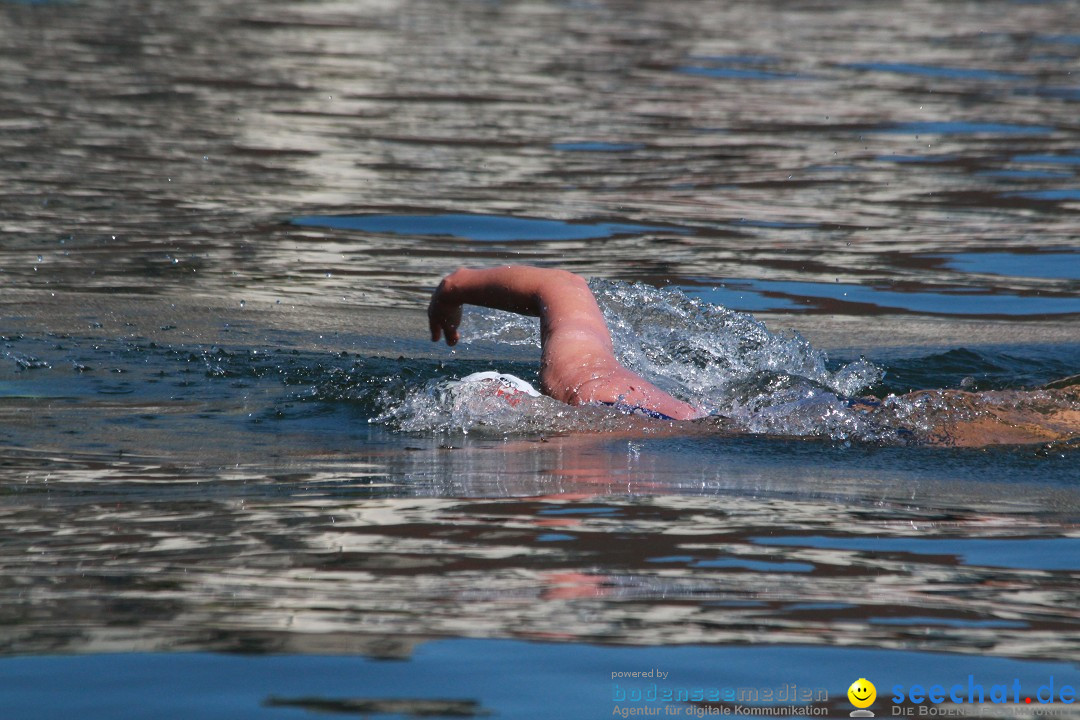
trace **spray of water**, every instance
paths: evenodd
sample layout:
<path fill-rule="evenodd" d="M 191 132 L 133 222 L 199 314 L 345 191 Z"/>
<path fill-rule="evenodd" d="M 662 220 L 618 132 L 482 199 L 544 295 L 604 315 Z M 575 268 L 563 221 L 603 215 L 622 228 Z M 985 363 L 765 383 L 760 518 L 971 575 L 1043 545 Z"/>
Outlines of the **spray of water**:
<path fill-rule="evenodd" d="M 385 411 L 374 421 L 384 422 L 408 432 L 425 432 L 436 431 L 472 434 L 483 437 L 520 434 L 567 433 L 586 430 L 603 432 L 640 427 L 644 421 L 641 417 L 629 417 L 601 407 L 572 407 L 545 396 L 517 396 L 510 400 L 496 392 L 493 384 L 481 382 L 463 384 L 455 380 L 433 379 L 426 382 L 420 388 L 407 391 L 404 396 L 392 397 L 388 391 L 384 398 Z"/>
<path fill-rule="evenodd" d="M 752 316 L 696 300 L 675 289 L 658 289 L 645 285 L 594 279 L 590 284 L 607 321 L 620 362 L 673 395 L 692 402 L 710 414 L 727 417 L 735 427 L 750 432 L 841 437 L 872 434 L 863 413 L 850 409 L 846 399 L 880 379 L 881 370 L 863 359 L 830 371 L 827 356 L 796 333 L 776 334 Z M 514 407 L 477 396 L 475 388 L 452 387 L 448 380 L 434 380 L 390 405 L 379 419 L 411 431 L 446 430 L 519 432 L 594 429 L 619 423 L 616 411 L 598 408 L 571 408 L 548 398 L 532 398 Z M 507 344 L 540 346 L 537 320 L 492 310 L 472 309 L 467 312 L 462 334 L 466 341 L 492 340 Z"/>
<path fill-rule="evenodd" d="M 724 429 L 751 433 L 896 443 L 940 441 L 941 428 L 983 416 L 996 415 L 1036 395 L 1005 392 L 975 395 L 930 393 L 888 397 L 881 401 L 859 395 L 882 378 L 882 370 L 864 358 L 829 370 L 828 356 L 797 333 L 774 333 L 751 315 L 702 302 L 677 290 L 596 279 L 590 283 L 610 329 L 619 361 L 676 397 L 697 405 L 713 416 L 722 416 Z M 483 394 L 483 389 L 457 386 L 449 378 L 432 380 L 401 398 L 387 398 L 380 420 L 409 431 L 436 431 L 504 433 L 593 431 L 625 427 L 626 418 L 611 408 L 573 408 L 545 397 L 530 398 L 514 407 Z M 462 334 L 466 341 L 491 340 L 511 344 L 540 346 L 537 320 L 495 311 L 474 309 L 467 312 Z M 1050 398 L 1044 402 L 1060 404 L 1060 399 Z"/>

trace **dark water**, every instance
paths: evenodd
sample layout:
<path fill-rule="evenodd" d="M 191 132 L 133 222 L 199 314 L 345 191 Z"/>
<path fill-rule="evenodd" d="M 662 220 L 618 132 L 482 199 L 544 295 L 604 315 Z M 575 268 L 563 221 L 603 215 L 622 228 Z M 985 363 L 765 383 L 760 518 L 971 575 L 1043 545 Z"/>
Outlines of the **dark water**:
<path fill-rule="evenodd" d="M 992 717 L 1077 717 L 1060 691 L 1080 685 L 1080 472 L 1071 444 L 970 449 L 928 447 L 919 436 L 934 409 L 892 400 L 893 414 L 869 424 L 843 402 L 851 394 L 886 398 L 923 387 L 988 391 L 997 403 L 1045 402 L 1031 390 L 1080 370 L 1080 7 L 1071 1 L 954 3 L 438 2 L 7 2 L 0 5 L 0 717 L 417 717 L 596 718 L 629 707 L 702 712 L 725 703 L 622 702 L 614 673 L 663 669 L 670 687 L 823 689 L 815 706 L 845 717 L 848 685 L 862 676 L 877 684 L 876 715 L 894 715 L 893 686 L 1020 683 L 1022 696 L 981 708 Z M 561 266 L 596 278 L 623 359 L 672 389 L 730 415 L 734 424 L 674 426 L 541 402 L 509 413 L 458 407 L 447 381 L 495 367 L 535 381 L 537 363 L 529 326 L 486 315 L 470 316 L 466 344 L 454 353 L 425 342 L 423 308 L 437 279 L 457 266 L 505 262 Z"/>

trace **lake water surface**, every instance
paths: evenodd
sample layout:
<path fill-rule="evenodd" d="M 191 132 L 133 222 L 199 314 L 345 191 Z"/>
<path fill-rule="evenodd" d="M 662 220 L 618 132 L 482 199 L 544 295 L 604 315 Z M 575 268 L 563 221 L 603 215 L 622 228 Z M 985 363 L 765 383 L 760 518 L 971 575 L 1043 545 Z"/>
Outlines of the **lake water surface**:
<path fill-rule="evenodd" d="M 1071 0 L 956 2 L 411 1 L 0 0 L 0 718 L 18 718 L 605 717 L 631 710 L 695 718 L 746 707 L 844 718 L 855 679 L 877 684 L 877 717 L 932 709 L 1000 717 L 1080 717 L 1065 688 L 1080 687 L 1080 467 L 1075 442 L 968 449 L 931 445 L 932 418 L 959 410 L 895 399 L 920 387 L 978 390 L 994 403 L 1080 409 L 1039 387 L 1080 370 L 1080 11 Z M 541 399 L 513 409 L 464 403 L 451 382 L 474 371 L 498 369 L 536 381 L 535 328 L 492 313 L 470 313 L 455 351 L 428 343 L 423 309 L 438 278 L 457 267 L 513 262 L 566 268 L 592 277 L 624 362 L 728 419 L 677 425 Z M 870 419 L 846 400 L 876 396 L 890 411 Z M 936 684 L 961 694 L 940 704 L 908 696 Z"/>

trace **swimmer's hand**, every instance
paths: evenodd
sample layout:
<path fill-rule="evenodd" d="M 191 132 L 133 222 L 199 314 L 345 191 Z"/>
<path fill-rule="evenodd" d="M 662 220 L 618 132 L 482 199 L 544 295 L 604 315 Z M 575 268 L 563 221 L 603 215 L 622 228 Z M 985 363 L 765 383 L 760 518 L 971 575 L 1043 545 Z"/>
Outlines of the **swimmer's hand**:
<path fill-rule="evenodd" d="M 462 318 L 462 303 L 453 299 L 453 293 L 450 286 L 451 276 L 444 278 L 433 294 L 428 307 L 428 315 L 432 341 L 437 342 L 444 336 L 448 346 L 456 345 L 460 338 L 458 328 Z"/>

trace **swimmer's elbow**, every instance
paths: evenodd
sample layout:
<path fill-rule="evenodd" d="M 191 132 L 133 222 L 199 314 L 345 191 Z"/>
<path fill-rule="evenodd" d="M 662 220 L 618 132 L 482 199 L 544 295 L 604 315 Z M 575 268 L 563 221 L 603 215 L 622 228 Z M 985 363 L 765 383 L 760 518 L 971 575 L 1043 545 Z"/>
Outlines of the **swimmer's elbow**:
<path fill-rule="evenodd" d="M 552 271 L 559 282 L 581 288 L 588 289 L 588 281 L 580 275 L 563 269 L 553 269 Z"/>
<path fill-rule="evenodd" d="M 594 297 L 586 279 L 579 275 L 562 269 L 543 269 L 541 275 L 537 277 L 537 295 L 548 304 L 562 300 L 558 305 L 565 305 L 567 301 L 577 306 L 586 300 L 594 303 Z"/>
<path fill-rule="evenodd" d="M 588 283 L 584 278 L 572 272 L 558 268 L 542 268 L 526 265 L 510 265 L 505 267 L 507 271 L 523 278 L 531 278 L 532 282 L 538 289 L 565 288 L 569 286 L 588 288 Z"/>

